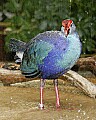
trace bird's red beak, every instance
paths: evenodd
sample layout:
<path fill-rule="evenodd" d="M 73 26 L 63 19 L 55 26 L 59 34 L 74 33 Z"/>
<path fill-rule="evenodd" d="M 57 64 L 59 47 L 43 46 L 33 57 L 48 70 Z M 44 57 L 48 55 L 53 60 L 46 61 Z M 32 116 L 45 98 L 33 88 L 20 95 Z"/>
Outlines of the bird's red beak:
<path fill-rule="evenodd" d="M 64 32 L 66 36 L 69 34 L 70 26 L 72 24 L 72 20 L 64 20 L 62 21 L 62 25 L 64 28 Z"/>
<path fill-rule="evenodd" d="M 67 36 L 69 33 L 70 28 L 69 30 L 69 28 L 65 28 L 64 31 L 65 35 Z"/>

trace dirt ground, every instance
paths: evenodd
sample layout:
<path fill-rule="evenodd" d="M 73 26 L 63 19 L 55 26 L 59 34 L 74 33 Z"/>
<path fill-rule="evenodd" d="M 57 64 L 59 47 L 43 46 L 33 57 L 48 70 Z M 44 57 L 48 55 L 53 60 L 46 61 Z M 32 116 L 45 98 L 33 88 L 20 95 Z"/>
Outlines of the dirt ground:
<path fill-rule="evenodd" d="M 44 91 L 44 103 L 45 107 L 44 110 L 40 110 L 38 107 L 39 101 L 39 82 L 33 82 L 32 85 L 25 87 L 27 86 L 19 86 L 19 88 L 16 84 L 12 86 L 1 86 L 0 89 L 0 120 L 96 120 L 96 99 L 91 98 L 85 95 L 82 91 L 75 87 L 74 86 L 73 84 L 67 81 L 59 80 L 59 90 L 61 107 L 60 109 L 56 109 L 55 106 L 55 96 L 54 87 L 52 81 L 46 81 L 46 83 Z"/>

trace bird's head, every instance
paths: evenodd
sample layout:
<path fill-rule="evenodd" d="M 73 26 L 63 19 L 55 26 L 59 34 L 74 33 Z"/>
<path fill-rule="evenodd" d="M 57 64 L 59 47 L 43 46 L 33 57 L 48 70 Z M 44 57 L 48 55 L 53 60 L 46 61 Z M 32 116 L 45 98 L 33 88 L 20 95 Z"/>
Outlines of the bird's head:
<path fill-rule="evenodd" d="M 72 20 L 63 20 L 62 23 L 61 31 L 65 34 L 66 38 L 69 34 L 72 34 L 75 30 L 76 28 Z"/>

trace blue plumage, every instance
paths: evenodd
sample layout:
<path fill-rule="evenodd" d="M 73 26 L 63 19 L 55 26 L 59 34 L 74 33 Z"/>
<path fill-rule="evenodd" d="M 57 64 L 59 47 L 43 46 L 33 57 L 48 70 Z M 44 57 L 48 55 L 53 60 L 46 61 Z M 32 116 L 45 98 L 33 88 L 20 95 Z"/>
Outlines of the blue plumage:
<path fill-rule="evenodd" d="M 28 43 L 24 44 L 26 43 L 19 41 L 21 46 L 19 46 L 18 41 L 16 45 L 16 40 L 12 39 L 10 44 L 11 48 L 11 50 L 16 51 L 16 55 L 20 58 L 21 62 L 21 72 L 27 77 L 32 77 L 30 78 L 39 77 L 41 78 L 40 89 L 40 102 L 39 106 L 42 110 L 44 108 L 43 101 L 43 90 L 45 82 L 43 81 L 46 79 L 54 79 L 54 83 L 56 95 L 56 106 L 57 108 L 60 107 L 60 103 L 58 89 L 58 82 L 57 78 L 66 72 L 70 69 L 71 69 L 79 57 L 81 52 L 81 45 L 78 34 L 76 31 L 76 28 L 72 20 L 63 20 L 62 23 L 61 31 L 47 31 L 38 35 L 34 38 Z M 23 52 L 22 53 L 22 54 L 19 53 Z"/>
<path fill-rule="evenodd" d="M 54 79 L 59 77 L 60 76 L 72 67 L 76 61 L 80 54 L 81 49 L 80 46 L 79 38 L 75 35 L 76 38 L 74 40 L 71 34 L 71 37 L 67 38 L 64 36 L 62 32 L 58 31 L 48 31 L 38 35 L 30 41 L 29 45 L 26 50 L 24 54 L 23 59 L 21 66 L 21 70 L 24 75 L 25 73 L 25 76 L 34 77 L 38 76 L 44 79 Z"/>

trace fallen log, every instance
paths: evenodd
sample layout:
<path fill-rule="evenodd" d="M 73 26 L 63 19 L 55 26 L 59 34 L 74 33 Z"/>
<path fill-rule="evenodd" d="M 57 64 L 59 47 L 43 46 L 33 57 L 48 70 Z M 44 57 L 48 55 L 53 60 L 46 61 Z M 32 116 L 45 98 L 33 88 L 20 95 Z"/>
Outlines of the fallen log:
<path fill-rule="evenodd" d="M 82 90 L 85 94 L 91 97 L 96 98 L 96 85 L 91 82 L 77 73 L 71 70 L 70 70 L 65 74 L 63 74 L 62 78 L 63 80 L 67 78 L 67 80 L 69 80 L 74 83 L 74 87 L 75 86 Z M 25 82 L 32 81 L 32 79 L 25 78 L 21 73 L 20 70 L 9 70 L 2 68 L 0 68 L 0 79 L 4 85 L 8 85 L 20 82 Z M 35 78 L 34 80 L 36 80 Z"/>
<path fill-rule="evenodd" d="M 96 85 L 91 82 L 77 73 L 71 70 L 70 70 L 65 74 L 62 76 L 66 78 L 74 83 L 74 86 L 78 87 L 79 89 L 83 90 L 83 92 L 87 95 L 91 97 L 96 98 Z"/>

